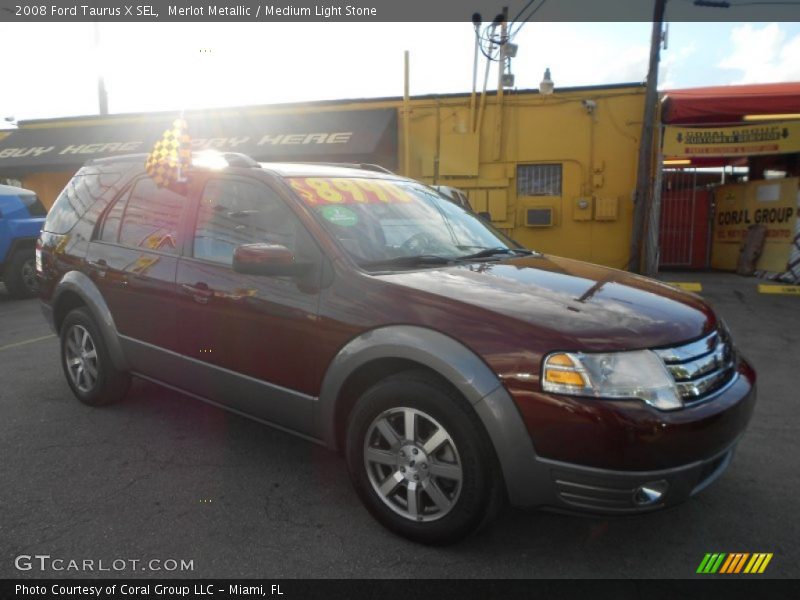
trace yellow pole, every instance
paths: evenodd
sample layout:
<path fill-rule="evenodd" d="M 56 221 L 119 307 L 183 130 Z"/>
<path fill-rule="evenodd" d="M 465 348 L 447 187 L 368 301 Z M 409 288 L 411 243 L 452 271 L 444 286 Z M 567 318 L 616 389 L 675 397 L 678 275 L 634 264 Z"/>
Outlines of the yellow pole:
<path fill-rule="evenodd" d="M 478 110 L 478 114 L 477 123 L 475 127 L 475 132 L 480 136 L 482 125 L 483 117 L 485 110 L 486 97 L 491 61 L 487 58 L 484 80 L 483 89 L 480 101 L 480 106 Z"/>
<path fill-rule="evenodd" d="M 404 53 L 404 115 L 403 121 L 404 153 L 404 162 L 403 164 L 405 176 L 411 177 L 410 154 L 410 97 L 409 92 L 410 88 L 409 79 L 409 65 L 410 61 L 409 56 L 409 52 L 407 49 Z"/>
<path fill-rule="evenodd" d="M 479 46 L 480 41 L 476 30 L 474 52 L 473 70 L 472 89 L 470 100 L 470 115 L 469 122 L 470 132 L 474 132 L 475 128 L 476 89 L 477 83 L 478 58 Z"/>
<path fill-rule="evenodd" d="M 503 84 L 503 77 L 506 61 L 505 57 L 507 38 L 507 19 L 508 7 L 503 7 L 503 20 L 501 24 L 501 34 L 500 38 L 501 42 L 498 51 L 498 71 L 497 94 L 496 110 L 494 144 L 493 156 L 495 161 L 500 160 L 501 156 L 502 146 L 503 112 L 504 89 Z"/>

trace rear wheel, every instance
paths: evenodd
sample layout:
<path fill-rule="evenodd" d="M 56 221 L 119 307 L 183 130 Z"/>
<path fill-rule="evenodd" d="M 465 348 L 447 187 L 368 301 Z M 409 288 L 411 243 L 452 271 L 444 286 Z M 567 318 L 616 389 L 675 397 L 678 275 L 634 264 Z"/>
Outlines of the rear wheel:
<path fill-rule="evenodd" d="M 369 389 L 358 401 L 349 419 L 346 453 L 350 475 L 357 492 L 373 516 L 387 528 L 414 541 L 432 544 L 453 543 L 478 528 L 490 512 L 490 504 L 500 482 L 493 473 L 494 455 L 488 437 L 470 406 L 454 391 L 423 371 L 410 371 L 387 378 Z"/>
<path fill-rule="evenodd" d="M 92 406 L 106 405 L 122 399 L 126 394 L 130 384 L 130 377 L 127 373 L 117 370 L 114 366 L 105 343 L 88 309 L 81 308 L 71 311 L 65 318 L 60 329 L 62 366 L 69 385 L 76 397 L 85 404 Z"/>
<path fill-rule="evenodd" d="M 5 284 L 8 291 L 11 296 L 18 299 L 29 298 L 37 295 L 39 291 L 39 285 L 37 277 L 35 261 L 35 252 L 33 248 L 28 250 L 19 250 L 14 253 L 10 259 L 3 275 Z"/>

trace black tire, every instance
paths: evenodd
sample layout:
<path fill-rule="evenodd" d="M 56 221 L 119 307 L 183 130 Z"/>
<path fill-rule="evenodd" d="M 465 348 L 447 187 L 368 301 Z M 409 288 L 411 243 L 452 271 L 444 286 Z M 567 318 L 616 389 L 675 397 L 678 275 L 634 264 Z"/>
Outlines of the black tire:
<path fill-rule="evenodd" d="M 346 457 L 350 476 L 357 493 L 371 514 L 388 529 L 413 541 L 437 545 L 453 543 L 475 531 L 494 516 L 502 484 L 491 441 L 471 406 L 455 391 L 425 371 L 407 371 L 389 377 L 373 386 L 358 400 L 349 417 L 346 435 Z M 460 481 L 433 475 L 444 471 L 451 473 L 460 466 Z M 406 437 L 407 426 L 399 426 L 412 418 L 414 441 Z M 427 449 L 436 447 L 432 440 L 448 436 L 446 441 L 429 454 Z M 369 449 L 370 458 L 379 456 L 381 460 L 370 462 L 364 458 Z M 379 488 L 389 489 L 395 486 L 390 494 L 380 494 Z M 392 427 L 389 438 L 385 434 L 385 422 Z M 395 433 L 398 439 L 393 446 L 387 441 Z M 451 504 L 436 502 L 433 493 Z M 412 476 L 417 482 L 411 488 Z M 419 459 L 416 465 L 411 458 Z"/>
<path fill-rule="evenodd" d="M 6 266 L 3 274 L 4 282 L 9 293 L 14 298 L 19 299 L 30 298 L 38 295 L 39 291 L 39 286 L 35 266 L 35 249 L 26 249 L 24 250 L 17 250 L 11 257 Z"/>
<path fill-rule="evenodd" d="M 116 369 L 110 357 L 106 343 L 97 326 L 88 308 L 77 308 L 68 313 L 60 327 L 61 351 L 61 363 L 67 381 L 75 396 L 83 403 L 90 406 L 101 406 L 113 403 L 124 398 L 129 388 L 130 378 L 128 373 Z M 83 377 L 76 375 L 76 370 L 83 370 Z M 88 337 L 88 343 L 85 343 L 84 332 Z M 81 361 L 77 366 L 75 360 Z M 94 350 L 94 361 L 91 357 Z"/>

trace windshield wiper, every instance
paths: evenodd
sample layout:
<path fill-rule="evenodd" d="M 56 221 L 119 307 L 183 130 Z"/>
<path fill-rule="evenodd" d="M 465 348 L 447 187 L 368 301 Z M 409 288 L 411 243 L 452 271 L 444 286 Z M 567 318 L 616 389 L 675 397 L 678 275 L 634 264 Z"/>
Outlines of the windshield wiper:
<path fill-rule="evenodd" d="M 360 264 L 361 267 L 369 269 L 374 268 L 398 266 L 399 267 L 411 267 L 425 265 L 432 265 L 449 264 L 453 262 L 452 258 L 435 255 L 414 255 L 410 256 L 403 256 L 366 262 Z"/>
<path fill-rule="evenodd" d="M 494 256 L 500 254 L 531 254 L 532 252 L 528 250 L 520 248 L 495 247 L 493 248 L 485 248 L 475 253 L 461 256 L 458 257 L 459 260 L 465 260 L 485 258 Z"/>

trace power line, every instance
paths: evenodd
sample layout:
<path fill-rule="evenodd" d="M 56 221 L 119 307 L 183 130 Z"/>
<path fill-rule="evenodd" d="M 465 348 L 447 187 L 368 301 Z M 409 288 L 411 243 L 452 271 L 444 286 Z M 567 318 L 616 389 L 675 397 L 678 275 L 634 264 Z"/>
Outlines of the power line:
<path fill-rule="evenodd" d="M 519 32 L 524 25 L 526 23 L 546 4 L 547 0 L 541 0 L 540 4 L 533 9 L 523 20 L 517 27 L 514 31 L 509 34 L 508 39 L 510 40 L 514 38 Z M 530 1 L 529 5 L 533 3 Z"/>

